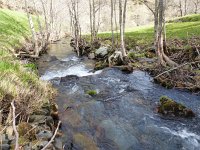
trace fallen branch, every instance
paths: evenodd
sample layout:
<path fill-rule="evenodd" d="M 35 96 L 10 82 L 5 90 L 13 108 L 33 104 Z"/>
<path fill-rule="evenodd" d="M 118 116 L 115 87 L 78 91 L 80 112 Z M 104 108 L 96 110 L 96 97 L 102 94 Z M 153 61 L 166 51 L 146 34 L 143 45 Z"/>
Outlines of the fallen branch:
<path fill-rule="evenodd" d="M 15 110 L 14 101 L 13 100 L 11 104 L 12 108 L 13 112 L 12 110 L 13 114 L 13 119 L 14 117 L 13 122 L 13 128 L 15 135 L 16 139 L 15 144 L 15 150 L 19 150 L 19 142 L 18 144 L 19 137 L 19 133 L 17 131 L 15 117 Z"/>
<path fill-rule="evenodd" d="M 200 63 L 200 61 L 195 61 L 197 62 L 185 63 L 183 64 L 173 68 L 169 70 L 165 71 L 164 72 L 160 74 L 153 78 L 155 79 L 165 74 L 178 69 L 186 65 L 188 65 L 196 63 Z"/>
<path fill-rule="evenodd" d="M 51 139 L 43 149 L 40 150 L 45 150 L 53 141 L 57 133 L 61 123 L 61 122 L 60 120 L 54 133 L 54 134 Z"/>

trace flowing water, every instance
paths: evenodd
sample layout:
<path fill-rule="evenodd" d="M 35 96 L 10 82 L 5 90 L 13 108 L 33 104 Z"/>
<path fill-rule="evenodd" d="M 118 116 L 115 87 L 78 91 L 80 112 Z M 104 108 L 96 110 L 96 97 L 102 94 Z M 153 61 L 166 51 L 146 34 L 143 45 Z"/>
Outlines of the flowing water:
<path fill-rule="evenodd" d="M 62 120 L 62 130 L 64 134 L 65 149 L 80 150 L 161 150 L 200 150 L 200 96 L 195 95 L 182 91 L 171 89 L 166 89 L 152 82 L 152 78 L 147 73 L 140 71 L 135 71 L 130 74 L 126 74 L 114 68 L 108 68 L 94 73 L 92 70 L 94 62 L 85 58 L 78 58 L 70 47 L 66 39 L 51 45 L 48 54 L 43 56 L 40 60 L 39 65 L 39 70 L 41 75 L 41 79 L 51 81 L 58 90 L 57 103 L 59 106 L 60 119 Z M 156 107 L 160 96 L 165 95 L 175 100 L 182 103 L 193 110 L 196 114 L 196 117 L 192 119 L 175 119 L 163 117 L 156 113 Z M 98 94 L 92 97 L 85 93 L 90 90 L 96 90 Z"/>

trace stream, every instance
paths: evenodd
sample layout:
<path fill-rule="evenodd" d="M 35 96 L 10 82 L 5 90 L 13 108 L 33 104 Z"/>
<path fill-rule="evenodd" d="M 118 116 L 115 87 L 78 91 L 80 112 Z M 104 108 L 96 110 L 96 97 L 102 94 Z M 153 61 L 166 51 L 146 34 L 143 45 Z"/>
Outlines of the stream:
<path fill-rule="evenodd" d="M 58 94 L 56 101 L 59 107 L 59 113 L 62 124 L 62 131 L 64 135 L 63 139 L 66 150 L 140 150 L 200 150 L 200 96 L 174 89 L 166 89 L 152 82 L 152 78 L 145 72 L 137 70 L 130 74 L 124 73 L 115 68 L 108 68 L 94 73 L 92 69 L 94 65 L 94 61 L 84 58 L 78 58 L 71 48 L 67 39 L 64 39 L 51 45 L 48 54 L 43 55 L 39 62 L 39 71 L 42 80 L 53 82 L 54 87 L 58 89 Z M 196 117 L 192 119 L 178 118 L 174 119 L 164 117 L 156 113 L 156 107 L 159 101 L 159 97 L 165 95 L 181 103 L 190 108 L 196 113 Z M 97 91 L 97 95 L 93 96 L 86 94 L 89 90 L 93 90 Z"/>

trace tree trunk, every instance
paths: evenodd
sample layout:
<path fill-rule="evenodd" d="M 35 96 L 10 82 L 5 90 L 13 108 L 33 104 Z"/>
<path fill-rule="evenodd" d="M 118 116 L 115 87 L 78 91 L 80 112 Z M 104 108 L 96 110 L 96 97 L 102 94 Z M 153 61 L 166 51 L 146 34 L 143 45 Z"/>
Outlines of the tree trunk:
<path fill-rule="evenodd" d="M 115 29 L 116 35 L 117 47 L 118 45 L 118 38 L 119 40 L 118 35 L 118 28 L 117 17 L 117 13 L 116 8 L 117 0 L 114 0 L 114 7 L 115 21 Z"/>
<path fill-rule="evenodd" d="M 126 57 L 127 56 L 125 48 L 124 37 L 124 32 L 125 26 L 124 28 L 125 24 L 125 18 L 122 18 L 126 16 L 126 7 L 125 9 L 126 3 L 125 5 L 126 1 L 124 4 L 124 11 L 123 9 L 122 0 L 119 0 L 119 20 L 120 24 L 119 22 L 120 26 L 120 34 L 121 48 L 122 53 L 123 57 Z"/>
<path fill-rule="evenodd" d="M 187 0 L 184 0 L 184 15 L 187 15 Z"/>
<path fill-rule="evenodd" d="M 96 39 L 96 17 L 95 6 L 95 2 L 96 1 L 92 0 L 92 7 L 93 21 L 93 35 L 95 41 Z"/>
<path fill-rule="evenodd" d="M 93 46 L 94 39 L 93 35 L 94 35 L 93 31 L 94 31 L 93 27 L 92 18 L 92 4 L 91 0 L 89 0 L 90 16 L 90 23 L 91 37 L 91 46 Z"/>
<path fill-rule="evenodd" d="M 165 54 L 164 49 L 164 42 L 163 44 L 164 39 L 163 39 L 165 35 L 164 35 L 165 13 L 165 0 L 160 0 L 159 3 L 158 8 L 156 8 L 156 11 L 158 11 L 158 19 L 157 34 L 157 36 L 158 34 L 156 43 L 157 48 L 157 52 L 159 60 L 159 62 L 162 66 L 166 66 L 167 63 L 170 66 L 174 66 L 178 65 L 174 62 Z"/>
<path fill-rule="evenodd" d="M 183 14 L 182 5 L 182 0 L 179 0 L 179 7 L 180 15 L 182 18 Z"/>
<path fill-rule="evenodd" d="M 49 43 L 50 34 L 49 30 L 49 26 L 47 16 L 46 10 L 43 0 L 40 0 L 42 5 L 44 15 L 45 23 L 45 31 L 46 29 L 45 34 L 45 41 L 46 39 L 45 43 Z"/>
<path fill-rule="evenodd" d="M 25 4 L 25 7 L 27 14 L 29 24 L 32 35 L 32 41 L 34 45 L 34 48 L 35 56 L 38 57 L 40 52 L 39 51 L 38 43 L 36 34 L 33 22 L 31 15 L 29 13 L 27 2 L 27 0 L 24 0 Z"/>
<path fill-rule="evenodd" d="M 114 34 L 113 21 L 113 13 L 114 15 L 113 10 L 113 0 L 111 0 L 111 24 L 112 38 L 112 48 L 114 48 Z"/>

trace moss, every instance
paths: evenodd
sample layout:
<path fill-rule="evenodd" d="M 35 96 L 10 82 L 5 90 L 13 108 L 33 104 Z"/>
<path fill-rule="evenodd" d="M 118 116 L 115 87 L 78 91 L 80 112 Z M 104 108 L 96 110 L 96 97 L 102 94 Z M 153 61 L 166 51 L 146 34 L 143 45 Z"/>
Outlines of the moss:
<path fill-rule="evenodd" d="M 107 62 L 99 61 L 100 62 L 96 62 L 95 65 L 94 70 L 100 70 L 105 68 L 109 66 Z"/>
<path fill-rule="evenodd" d="M 136 56 L 134 52 L 130 52 L 129 54 L 128 52 L 128 58 L 131 59 L 136 59 Z"/>
<path fill-rule="evenodd" d="M 95 90 L 90 90 L 86 92 L 88 95 L 93 96 L 97 95 L 97 91 Z"/>
<path fill-rule="evenodd" d="M 192 110 L 188 109 L 182 104 L 178 103 L 166 96 L 161 96 L 160 99 L 160 104 L 158 108 L 158 113 L 160 113 L 164 115 L 176 116 L 187 117 L 194 117 L 195 115 Z"/>

